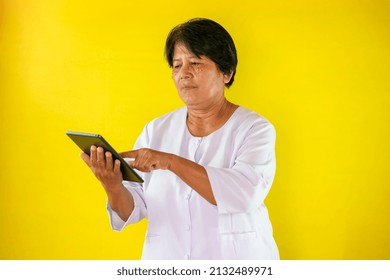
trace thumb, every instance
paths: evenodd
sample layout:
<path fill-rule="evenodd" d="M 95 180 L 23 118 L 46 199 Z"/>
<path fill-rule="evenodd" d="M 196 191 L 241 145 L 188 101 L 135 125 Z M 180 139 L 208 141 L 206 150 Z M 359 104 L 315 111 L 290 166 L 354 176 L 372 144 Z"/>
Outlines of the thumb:
<path fill-rule="evenodd" d="M 80 156 L 85 163 L 90 167 L 90 157 L 85 153 L 81 153 Z"/>

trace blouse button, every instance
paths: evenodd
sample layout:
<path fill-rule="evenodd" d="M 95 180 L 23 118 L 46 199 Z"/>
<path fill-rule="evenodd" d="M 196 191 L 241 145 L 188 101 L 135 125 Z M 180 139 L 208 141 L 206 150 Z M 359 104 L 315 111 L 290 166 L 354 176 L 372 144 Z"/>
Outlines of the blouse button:
<path fill-rule="evenodd" d="M 189 226 L 191 225 L 186 225 L 184 229 L 187 231 L 189 231 L 191 227 Z"/>

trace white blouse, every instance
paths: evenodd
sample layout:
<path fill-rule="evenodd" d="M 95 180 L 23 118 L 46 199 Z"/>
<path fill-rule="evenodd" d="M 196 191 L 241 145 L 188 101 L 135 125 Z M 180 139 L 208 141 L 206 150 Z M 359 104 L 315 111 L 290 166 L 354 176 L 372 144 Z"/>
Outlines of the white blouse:
<path fill-rule="evenodd" d="M 195 137 L 190 134 L 186 124 L 187 109 L 184 107 L 156 119 L 147 124 L 135 144 L 134 149 L 149 148 L 177 155 L 205 166 L 217 204 L 212 205 L 174 174 L 166 170 L 156 170 L 149 173 L 139 173 L 144 180 L 142 185 L 137 183 L 124 181 L 124 185 L 131 193 L 134 199 L 135 207 L 128 220 L 124 221 L 107 205 L 112 229 L 120 231 L 129 224 L 135 223 L 144 218 L 148 218 L 148 227 L 141 259 L 279 259 L 279 253 L 273 237 L 272 228 L 264 201 L 273 182 L 276 167 L 275 156 L 275 131 L 273 126 L 264 118 L 253 112 L 239 106 L 224 126 L 206 137 Z"/>

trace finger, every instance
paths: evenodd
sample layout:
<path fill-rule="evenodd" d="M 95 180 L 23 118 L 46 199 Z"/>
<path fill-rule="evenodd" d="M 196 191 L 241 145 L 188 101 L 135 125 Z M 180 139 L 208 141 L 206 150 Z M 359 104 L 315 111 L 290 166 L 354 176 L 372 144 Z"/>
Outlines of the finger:
<path fill-rule="evenodd" d="M 139 170 L 142 171 L 141 168 L 142 170 L 141 165 L 141 160 L 138 158 L 135 159 L 130 161 L 127 161 L 127 162 L 131 167 Z"/>
<path fill-rule="evenodd" d="M 156 166 L 152 158 L 149 158 L 145 160 L 142 165 L 142 169 L 146 171 L 147 172 L 151 171 L 153 169 L 153 165 L 154 167 Z"/>
<path fill-rule="evenodd" d="M 97 155 L 96 146 L 92 145 L 90 149 L 90 166 L 95 166 L 97 161 Z"/>
<path fill-rule="evenodd" d="M 120 162 L 117 158 L 114 163 L 114 170 L 113 168 L 114 172 L 115 173 L 120 173 Z"/>
<path fill-rule="evenodd" d="M 154 161 L 147 161 L 149 162 L 145 163 L 145 169 L 148 169 L 146 170 L 151 171 L 157 169 L 157 163 Z"/>
<path fill-rule="evenodd" d="M 98 147 L 97 150 L 97 162 L 98 166 L 102 167 L 100 168 L 105 168 L 106 165 L 105 162 L 104 149 L 102 147 Z"/>
<path fill-rule="evenodd" d="M 129 166 L 134 167 L 134 165 L 135 159 L 133 158 L 129 160 L 126 160 L 126 162 Z"/>
<path fill-rule="evenodd" d="M 113 161 L 112 154 L 110 152 L 106 152 L 105 154 L 106 162 L 106 169 L 108 170 L 112 170 L 113 168 Z"/>
<path fill-rule="evenodd" d="M 156 162 L 154 158 L 149 155 L 143 155 L 137 163 L 136 161 L 136 168 L 144 172 L 149 172 L 156 168 Z"/>
<path fill-rule="evenodd" d="M 138 155 L 138 151 L 140 150 L 131 150 L 133 151 L 128 151 L 119 153 L 120 156 L 124 158 L 136 158 Z"/>
<path fill-rule="evenodd" d="M 85 163 L 90 167 L 90 157 L 85 153 L 81 153 L 80 156 Z"/>
<path fill-rule="evenodd" d="M 144 168 L 149 171 L 150 171 L 156 168 L 158 160 L 155 158 L 154 152 L 153 154 L 151 151 L 149 151 L 145 153 L 144 158 L 145 162 L 144 163 Z"/>
<path fill-rule="evenodd" d="M 144 168 L 146 160 L 145 155 L 145 153 L 140 150 L 141 151 L 137 151 L 137 155 L 134 157 L 134 161 L 132 162 L 131 163 L 133 167 L 141 171 L 145 171 Z"/>

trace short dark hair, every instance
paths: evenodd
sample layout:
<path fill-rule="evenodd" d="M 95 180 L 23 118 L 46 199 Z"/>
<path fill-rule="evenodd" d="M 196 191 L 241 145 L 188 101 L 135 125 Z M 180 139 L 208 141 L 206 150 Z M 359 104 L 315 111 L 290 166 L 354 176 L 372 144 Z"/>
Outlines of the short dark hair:
<path fill-rule="evenodd" d="M 218 66 L 219 70 L 226 75 L 233 74 L 230 80 L 226 85 L 226 87 L 230 87 L 233 83 L 237 65 L 238 62 L 236 50 L 233 40 L 228 32 L 219 24 L 209 19 L 200 18 L 196 18 L 188 21 L 173 28 L 168 35 L 165 46 L 165 57 L 167 60 L 170 67 L 173 67 L 173 56 L 174 48 L 176 43 L 183 43 L 187 48 L 189 50 L 198 57 L 205 56 L 212 60 Z"/>

